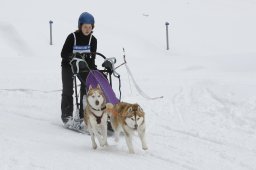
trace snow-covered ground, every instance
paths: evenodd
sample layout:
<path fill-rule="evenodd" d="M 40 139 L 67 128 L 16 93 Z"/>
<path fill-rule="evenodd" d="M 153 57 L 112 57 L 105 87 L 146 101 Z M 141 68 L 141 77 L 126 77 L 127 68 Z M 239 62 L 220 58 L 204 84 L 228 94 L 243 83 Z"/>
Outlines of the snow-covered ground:
<path fill-rule="evenodd" d="M 256 32 L 256 0 L 171 0 L 145 1 L 125 0 L 91 1 L 86 0 L 72 1 L 35 1 L 31 0 L 15 1 L 1 0 L 0 14 L 0 76 L 0 170 L 23 169 L 94 169 L 170 169 L 221 170 L 239 169 L 256 170 L 256 66 Z M 98 51 L 109 57 L 117 57 L 118 63 L 122 63 L 122 47 L 126 49 L 127 62 L 134 75 L 137 82 L 144 91 L 152 97 L 164 95 L 163 99 L 151 101 L 145 99 L 139 95 L 130 80 L 124 67 L 117 70 L 121 73 L 123 101 L 137 102 L 142 106 L 146 113 L 147 139 L 149 147 L 149 151 L 142 151 L 140 142 L 135 135 L 134 141 L 136 154 L 128 154 L 124 138 L 117 144 L 112 137 L 108 138 L 110 147 L 92 150 L 90 137 L 63 129 L 60 117 L 61 80 L 60 51 L 67 35 L 76 29 L 78 16 L 84 11 L 88 11 L 94 14 L 96 20 L 95 35 L 98 40 Z M 170 51 L 165 50 L 165 21 L 170 22 Z M 49 20 L 53 20 L 53 29 L 54 46 L 49 46 Z M 114 81 L 114 88 L 117 93 L 118 82 Z M 99 66 L 103 60 L 98 60 Z"/>

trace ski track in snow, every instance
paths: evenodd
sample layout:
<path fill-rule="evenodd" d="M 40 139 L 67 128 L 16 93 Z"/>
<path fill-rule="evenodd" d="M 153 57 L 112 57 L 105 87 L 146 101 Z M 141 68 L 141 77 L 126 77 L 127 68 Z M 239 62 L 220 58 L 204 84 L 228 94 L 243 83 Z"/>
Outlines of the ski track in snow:
<path fill-rule="evenodd" d="M 17 92 L 25 92 L 29 93 L 34 92 L 49 93 L 60 92 L 61 90 L 62 89 L 56 90 L 44 91 L 40 90 L 30 89 L 0 89 L 0 91 L 4 91 Z"/>
<path fill-rule="evenodd" d="M 243 121 L 242 117 L 234 116 L 236 112 L 230 112 L 233 116 L 223 116 L 223 114 L 217 115 L 223 109 L 227 111 L 235 107 L 240 108 L 243 106 L 243 102 L 233 101 L 227 98 L 219 96 L 217 91 L 215 92 L 206 85 L 203 89 L 201 84 L 196 83 L 188 88 L 188 87 L 177 88 L 173 95 L 157 101 L 151 102 L 155 105 L 148 105 L 148 100 L 141 103 L 146 111 L 147 135 L 149 146 L 149 150 L 145 152 L 141 149 L 141 145 L 137 135 L 133 138 L 137 159 L 158 163 L 162 162 L 163 169 L 167 169 L 168 165 L 177 169 L 204 169 L 208 166 L 232 168 L 238 167 L 248 169 L 254 169 L 255 164 L 246 160 L 245 157 L 251 159 L 256 156 L 256 149 L 241 145 L 232 140 L 232 136 L 225 134 L 231 132 L 236 134 L 236 128 L 240 128 L 241 124 L 236 122 L 238 118 Z M 11 151 L 1 148 L 2 153 L 5 155 L 3 165 L 8 165 L 7 169 L 25 168 L 46 169 L 52 168 L 48 161 L 45 166 L 40 160 L 37 165 L 31 155 L 30 151 L 15 151 L 16 147 L 20 147 L 18 143 L 25 149 L 29 146 L 24 146 L 32 141 L 37 142 L 41 135 L 37 133 L 38 128 L 47 132 L 48 129 L 57 129 L 58 133 L 64 133 L 74 136 L 78 139 L 86 141 L 82 145 L 90 150 L 90 140 L 89 136 L 76 134 L 72 132 L 66 132 L 61 126 L 58 108 L 54 107 L 59 104 L 60 91 L 45 91 L 29 89 L 1 89 L 0 94 L 6 98 L 1 98 L 0 106 L 2 111 L 0 115 L 7 114 L 5 121 L 13 121 L 8 126 L 15 126 L 17 121 L 21 121 L 25 124 L 32 124 L 36 126 L 34 131 L 27 126 L 21 131 L 29 131 L 28 134 L 34 136 L 27 139 L 18 138 L 14 138 L 9 134 L 3 133 L 2 143 L 9 145 L 13 147 Z M 109 148 L 95 150 L 95 152 L 111 152 L 112 155 L 125 155 L 129 156 L 126 145 L 122 135 L 122 142 L 119 144 L 110 144 Z M 223 124 L 213 124 L 219 117 L 225 121 L 230 121 L 235 124 L 234 129 Z M 243 132 L 244 137 L 255 143 L 255 135 L 248 132 L 248 127 Z M 198 116 L 205 116 L 204 120 L 211 124 L 201 124 L 197 121 Z M 213 127 L 223 134 L 213 135 L 211 129 Z M 5 132 L 7 124 L 2 122 L 0 125 L 3 132 Z M 17 155 L 21 154 L 27 158 L 25 160 L 11 154 Z M 203 102 L 204 98 L 207 98 L 207 103 Z M 202 132 L 202 128 L 206 128 L 206 132 Z M 49 103 L 50 98 L 55 103 Z M 38 145 L 32 142 L 35 148 Z M 112 142 L 112 137 L 108 139 Z M 218 166 L 218 162 L 223 162 L 219 165 Z M 47 138 L 42 138 L 47 141 Z"/>
<path fill-rule="evenodd" d="M 239 167 L 249 169 L 254 169 L 255 164 L 249 163 L 251 162 L 245 159 L 247 156 L 251 159 L 256 156 L 255 147 L 251 147 L 255 140 L 255 134 L 250 131 L 248 133 L 248 126 L 244 132 L 242 129 L 241 124 L 237 123 L 237 119 L 243 119 L 235 116 L 225 118 L 234 123 L 236 128 L 226 127 L 222 125 L 219 128 L 218 124 L 212 124 L 219 120 L 214 117 L 219 117 L 215 114 L 221 113 L 217 110 L 214 111 L 210 109 L 218 109 L 219 106 L 224 107 L 229 110 L 235 107 L 238 108 L 243 109 L 243 102 L 233 101 L 225 98 L 219 99 L 221 97 L 213 93 L 207 85 L 202 88 L 202 85 L 196 84 L 190 88 L 186 87 L 178 89 L 176 94 L 174 94 L 171 100 L 168 100 L 173 102 L 168 104 L 170 109 L 172 107 L 175 115 L 170 115 L 170 112 L 164 114 L 163 112 L 157 114 L 157 110 L 153 113 L 158 115 L 156 116 L 162 115 L 165 119 L 161 121 L 166 122 L 170 121 L 169 124 L 163 125 L 159 125 L 153 124 L 153 126 L 160 126 L 162 131 L 169 131 L 169 133 L 165 132 L 164 134 L 154 132 L 153 135 L 156 137 L 160 137 L 167 138 L 171 140 L 176 137 L 188 138 L 188 139 L 193 141 L 197 141 L 197 143 L 203 143 L 200 145 L 212 146 L 209 152 L 217 157 L 221 160 L 223 159 L 230 163 L 230 166 L 235 168 Z M 247 147 L 247 143 L 241 144 L 237 144 L 244 140 L 241 137 L 238 142 L 232 140 L 233 137 L 239 137 L 239 132 L 237 132 L 237 128 L 241 128 L 244 137 L 250 140 L 249 141 L 250 147 Z M 197 114 L 205 114 L 201 116 L 206 116 L 205 120 L 213 125 L 213 127 L 209 127 L 204 124 L 199 124 L 203 122 L 196 123 L 198 128 L 194 127 L 197 118 Z M 177 127 L 171 125 L 172 121 L 170 116 L 175 116 L 176 120 L 181 124 Z M 212 136 L 211 128 L 218 129 L 220 133 L 223 129 L 225 133 Z M 194 100 L 202 97 L 208 97 L 207 105 L 203 107 L 198 105 L 206 103 L 200 100 Z M 190 120 L 185 116 L 189 113 L 194 114 L 195 112 L 195 117 L 191 117 Z M 191 151 L 192 155 L 188 156 L 188 160 L 198 154 Z M 205 128 L 209 129 L 209 134 L 200 132 Z M 229 136 L 229 132 L 232 132 L 233 135 L 238 134 L 235 136 Z M 252 124 L 252 130 L 256 124 Z M 232 164 L 233 161 L 237 162 L 237 164 Z M 210 105 L 209 101 L 214 102 Z M 165 111 L 165 107 L 161 109 Z M 193 104 L 189 105 L 191 101 Z M 222 114 L 220 118 L 223 119 Z M 173 134 L 171 135 L 164 135 L 166 134 Z M 165 141 L 163 139 L 158 141 Z M 194 164 L 191 162 L 190 166 Z M 232 113 L 225 113 L 227 114 L 233 114 Z M 186 110 L 190 108 L 190 111 Z M 215 89 L 217 86 L 214 86 Z"/>
<path fill-rule="evenodd" d="M 37 95 L 31 94 L 31 90 L 27 91 L 28 90 L 19 90 L 15 93 L 12 91 L 7 91 L 1 92 L 10 99 L 15 98 L 17 101 L 12 100 L 12 103 L 6 102 L 6 106 L 2 104 L 1 108 L 5 108 L 2 113 L 7 113 L 6 120 L 13 120 L 14 124 L 11 123 L 9 126 L 15 126 L 15 121 L 21 121 L 25 124 L 31 123 L 33 127 L 36 129 L 33 125 L 37 125 L 42 129 L 42 125 L 48 129 L 50 128 L 54 128 L 58 127 L 62 131 L 67 131 L 60 125 L 60 121 L 54 120 L 49 119 L 51 118 L 44 118 L 48 116 L 38 116 L 43 114 L 42 106 L 39 104 L 46 101 L 49 97 L 44 96 L 50 95 L 51 97 L 56 96 L 55 94 L 39 93 L 36 91 L 32 91 L 32 93 L 37 93 Z M 38 168 L 47 169 L 50 167 L 46 166 L 45 167 L 41 166 L 33 165 L 33 160 L 28 160 L 32 157 L 29 156 L 32 153 L 26 152 L 21 154 L 24 156 L 24 154 L 28 156 L 27 159 L 23 161 L 16 157 L 12 158 L 13 156 L 7 153 L 11 151 L 6 151 L 6 154 L 3 150 L 4 155 L 8 158 L 6 163 L 2 164 L 11 165 L 15 161 L 15 167 L 10 166 L 6 169 L 15 169 L 16 167 L 25 168 Z M 165 158 L 158 155 L 143 153 L 144 156 L 148 157 L 148 159 L 157 159 L 165 164 L 173 166 L 177 166 L 180 165 L 174 162 L 176 161 L 171 161 Z M 24 108 L 24 111 L 19 107 L 20 103 L 20 99 L 27 98 L 30 96 L 30 102 L 26 101 L 26 105 L 22 104 Z M 8 136 L 3 138 L 7 141 L 10 140 L 11 142 L 10 144 L 14 143 L 16 145 L 16 139 L 13 139 L 10 134 L 5 136 Z M 85 145 L 89 145 L 89 150 L 91 145 L 89 136 L 83 135 L 78 135 L 82 138 L 87 138 Z M 29 133 L 37 138 L 41 134 L 37 134 L 36 130 L 34 132 L 27 128 L 22 130 L 26 131 L 26 130 L 30 131 Z M 134 142 L 139 157 L 141 153 L 140 143 Z M 17 141 L 23 145 L 23 143 L 30 143 L 26 140 L 31 140 L 31 136 L 27 139 L 18 139 Z M 124 155 L 128 155 L 126 145 L 122 144 L 124 145 L 122 150 L 116 153 L 120 152 Z M 32 104 L 35 99 L 33 98 L 41 98 L 41 102 L 33 106 Z M 8 109 L 12 106 L 10 105 L 16 105 L 12 109 Z M 34 110 L 35 111 L 40 112 L 34 115 Z M 29 112 L 24 112 L 26 109 Z M 17 151 L 12 150 L 13 153 Z M 72 131 L 67 133 L 73 133 Z M 10 133 L 12 133 L 11 131 L 10 129 Z M 20 153 L 14 153 L 19 154 Z M 31 163 L 28 162 L 31 161 Z M 178 165 L 172 165 L 176 164 Z"/>

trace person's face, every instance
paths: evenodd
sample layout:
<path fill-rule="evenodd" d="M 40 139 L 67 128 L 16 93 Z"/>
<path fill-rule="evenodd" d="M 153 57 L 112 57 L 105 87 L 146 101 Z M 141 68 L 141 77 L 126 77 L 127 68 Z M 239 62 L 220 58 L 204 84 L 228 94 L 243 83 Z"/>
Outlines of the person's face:
<path fill-rule="evenodd" d="M 87 36 L 88 35 L 91 33 L 92 29 L 92 25 L 90 24 L 83 24 L 81 28 L 83 34 Z"/>

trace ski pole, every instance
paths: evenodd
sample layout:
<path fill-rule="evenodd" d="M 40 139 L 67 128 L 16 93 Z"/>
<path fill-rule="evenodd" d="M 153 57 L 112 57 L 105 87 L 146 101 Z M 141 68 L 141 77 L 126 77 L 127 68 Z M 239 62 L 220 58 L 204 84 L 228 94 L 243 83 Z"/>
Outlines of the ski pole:
<path fill-rule="evenodd" d="M 76 76 L 73 76 L 75 87 L 75 96 L 76 100 L 77 110 L 79 107 L 78 98 L 77 91 L 77 87 Z"/>

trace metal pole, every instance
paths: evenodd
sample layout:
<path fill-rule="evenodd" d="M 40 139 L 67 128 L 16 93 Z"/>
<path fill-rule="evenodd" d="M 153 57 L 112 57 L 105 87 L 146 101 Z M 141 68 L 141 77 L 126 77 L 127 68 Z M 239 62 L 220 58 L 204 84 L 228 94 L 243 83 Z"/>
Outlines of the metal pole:
<path fill-rule="evenodd" d="M 53 21 L 50 20 L 49 22 L 50 26 L 50 45 L 53 45 L 52 38 L 52 27 Z"/>
<path fill-rule="evenodd" d="M 169 23 L 167 22 L 165 23 L 166 27 L 166 36 L 167 46 L 167 50 L 169 50 L 169 40 L 168 29 Z"/>
<path fill-rule="evenodd" d="M 75 89 L 75 93 L 76 103 L 77 109 L 79 109 L 78 97 L 77 92 L 77 87 L 76 76 L 74 75 L 73 77 Z"/>

